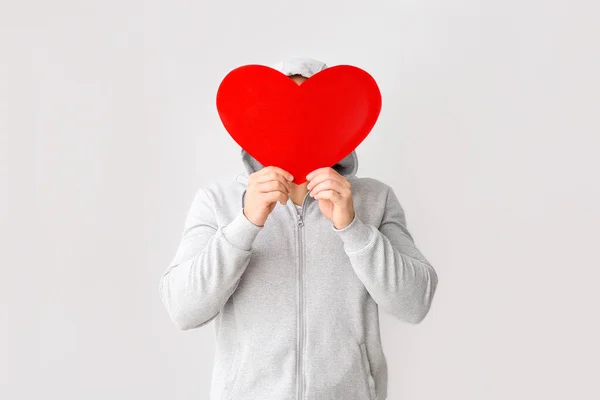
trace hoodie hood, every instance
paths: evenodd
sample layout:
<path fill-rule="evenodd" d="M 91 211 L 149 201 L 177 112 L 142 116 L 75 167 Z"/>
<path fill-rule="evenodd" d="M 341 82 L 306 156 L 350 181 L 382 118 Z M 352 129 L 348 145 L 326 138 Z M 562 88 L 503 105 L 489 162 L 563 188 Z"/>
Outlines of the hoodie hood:
<path fill-rule="evenodd" d="M 271 67 L 287 76 L 296 75 L 300 75 L 308 78 L 328 67 L 324 62 L 314 59 L 306 57 L 294 57 L 277 62 Z"/>
<path fill-rule="evenodd" d="M 355 176 L 358 169 L 358 158 L 355 150 L 331 167 L 347 179 Z M 241 152 L 241 156 L 243 165 L 245 171 L 236 177 L 236 181 L 247 184 L 249 175 L 265 167 L 246 151 L 242 147 Z"/>
<path fill-rule="evenodd" d="M 287 76 L 296 75 L 301 75 L 308 78 L 328 67 L 324 62 L 308 57 L 292 57 L 278 62 L 271 67 Z M 358 159 L 355 150 L 353 151 L 333 166 L 332 168 L 348 179 L 356 175 L 358 167 Z M 241 156 L 245 172 L 237 176 L 236 180 L 240 182 L 247 183 L 249 175 L 265 167 L 246 151 L 242 147 L 241 152 Z"/>

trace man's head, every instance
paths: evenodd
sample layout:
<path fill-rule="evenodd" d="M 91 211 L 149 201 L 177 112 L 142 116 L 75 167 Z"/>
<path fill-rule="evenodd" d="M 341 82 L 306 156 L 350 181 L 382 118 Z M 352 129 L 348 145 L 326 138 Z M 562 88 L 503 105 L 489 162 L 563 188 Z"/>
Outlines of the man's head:
<path fill-rule="evenodd" d="M 327 65 L 321 61 L 305 57 L 293 57 L 276 63 L 273 67 L 275 69 L 289 77 L 299 85 L 303 83 L 304 81 L 323 69 L 327 68 Z"/>
<path fill-rule="evenodd" d="M 295 82 L 299 85 L 301 85 L 304 81 L 309 79 L 303 76 L 298 74 L 295 74 L 293 75 L 288 76 Z"/>

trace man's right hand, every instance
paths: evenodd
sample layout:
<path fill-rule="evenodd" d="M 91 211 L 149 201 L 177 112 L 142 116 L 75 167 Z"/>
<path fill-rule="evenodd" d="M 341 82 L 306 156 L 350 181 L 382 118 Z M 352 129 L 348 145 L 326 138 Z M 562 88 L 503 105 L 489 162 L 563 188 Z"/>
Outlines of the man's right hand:
<path fill-rule="evenodd" d="M 292 189 L 290 183 L 293 179 L 292 175 L 283 169 L 273 166 L 267 166 L 253 173 L 249 177 L 245 198 L 243 212 L 248 220 L 258 226 L 263 226 L 278 201 L 284 206 L 287 202 Z"/>

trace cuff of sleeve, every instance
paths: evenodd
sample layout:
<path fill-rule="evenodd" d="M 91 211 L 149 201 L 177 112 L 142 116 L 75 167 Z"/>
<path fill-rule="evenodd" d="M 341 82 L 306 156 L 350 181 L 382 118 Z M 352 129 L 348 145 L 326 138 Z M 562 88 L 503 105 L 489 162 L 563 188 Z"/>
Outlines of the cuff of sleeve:
<path fill-rule="evenodd" d="M 230 243 L 239 248 L 247 251 L 251 250 L 252 245 L 257 235 L 265 227 L 256 225 L 247 219 L 243 212 L 243 208 L 241 208 L 235 218 L 226 226 L 222 230 L 225 237 Z"/>
<path fill-rule="evenodd" d="M 342 229 L 336 229 L 334 224 L 332 222 L 331 226 L 334 231 L 338 233 L 345 245 L 346 250 L 350 252 L 355 252 L 365 247 L 372 239 L 373 233 L 370 227 L 360 220 L 355 211 L 355 216 L 352 222 Z"/>

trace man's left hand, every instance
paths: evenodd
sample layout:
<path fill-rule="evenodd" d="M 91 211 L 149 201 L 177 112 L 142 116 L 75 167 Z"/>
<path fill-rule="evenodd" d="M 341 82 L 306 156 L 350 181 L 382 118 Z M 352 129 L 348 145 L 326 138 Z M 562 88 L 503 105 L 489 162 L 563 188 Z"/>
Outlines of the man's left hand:
<path fill-rule="evenodd" d="M 309 182 L 307 186 L 311 196 L 319 201 L 319 206 L 321 211 L 326 218 L 333 222 L 336 229 L 342 229 L 348 225 L 353 221 L 355 215 L 351 187 L 350 182 L 331 167 L 325 167 L 314 170 L 305 177 Z"/>

